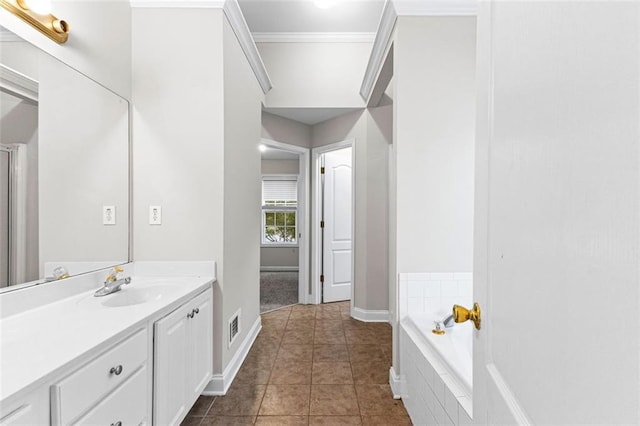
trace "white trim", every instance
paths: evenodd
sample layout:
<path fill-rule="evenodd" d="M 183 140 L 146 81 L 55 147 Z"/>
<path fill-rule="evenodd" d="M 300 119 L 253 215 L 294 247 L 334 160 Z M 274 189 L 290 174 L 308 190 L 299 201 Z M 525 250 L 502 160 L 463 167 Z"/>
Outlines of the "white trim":
<path fill-rule="evenodd" d="M 309 236 L 311 236 L 309 214 L 310 216 L 310 172 L 309 168 L 310 156 L 310 149 L 263 138 L 261 143 L 269 147 L 275 148 L 286 151 L 299 154 L 299 172 L 297 176 L 298 182 L 297 232 L 298 232 L 297 244 L 286 247 L 299 247 L 299 253 L 298 269 L 299 273 L 299 286 L 298 291 L 299 299 L 299 303 L 304 304 L 312 303 L 312 297 L 309 293 L 309 276 L 311 245 Z"/>
<path fill-rule="evenodd" d="M 311 216 L 312 228 L 312 239 L 314 242 L 314 249 L 311 256 L 311 286 L 312 290 L 311 295 L 311 303 L 318 304 L 322 303 L 322 299 L 321 284 L 319 280 L 320 274 L 321 255 L 323 249 L 320 238 L 321 195 L 320 188 L 321 180 L 319 163 L 321 155 L 328 152 L 350 147 L 352 148 L 352 245 L 351 268 L 351 291 L 350 308 L 353 312 L 354 306 L 355 270 L 355 203 L 356 195 L 355 188 L 356 172 L 355 167 L 356 163 L 355 142 L 354 138 L 318 147 L 312 149 L 312 187 L 313 207 Z"/>
<path fill-rule="evenodd" d="M 299 271 L 299 267 L 297 266 L 261 266 L 260 268 L 260 272 L 297 272 Z"/>
<path fill-rule="evenodd" d="M 385 4 L 370 57 L 360 90 L 361 97 L 368 103 L 388 52 L 393 32 L 398 16 L 476 16 L 478 0 L 387 0 Z"/>
<path fill-rule="evenodd" d="M 249 28 L 243 15 L 237 0 L 226 0 L 224 4 L 223 10 L 250 65 L 262 89 L 265 94 L 273 87 L 258 50 L 249 30 Z"/>
<path fill-rule="evenodd" d="M 214 396 L 221 395 L 225 395 L 249 352 L 262 327 L 261 324 L 261 318 L 259 315 L 257 319 L 242 343 L 238 348 L 230 362 L 227 365 L 222 374 L 213 374 L 211 380 L 205 388 L 201 395 L 209 395 Z"/>
<path fill-rule="evenodd" d="M 253 38 L 256 43 L 373 43 L 377 33 L 363 32 L 252 32 Z"/>
<path fill-rule="evenodd" d="M 367 310 L 352 306 L 350 313 L 353 318 L 365 322 L 382 322 L 389 323 L 389 310 Z"/>
<path fill-rule="evenodd" d="M 25 40 L 24 40 L 12 32 L 8 30 L 4 29 L 0 29 L 0 42 L 25 42 Z"/>
<path fill-rule="evenodd" d="M 495 364 L 489 363 L 486 367 L 488 373 L 488 377 L 499 393 L 502 401 L 513 417 L 514 424 L 525 426 L 531 425 L 533 424 L 522 407 L 518 400 L 497 368 Z"/>
<path fill-rule="evenodd" d="M 265 94 L 272 88 L 272 84 L 241 10 L 237 0 L 130 0 L 130 4 L 132 8 L 177 8 L 222 9 L 251 67 L 262 90 Z"/>
<path fill-rule="evenodd" d="M 130 0 L 130 4 L 131 8 L 215 8 L 219 9 L 224 8 L 225 0 Z"/>
<path fill-rule="evenodd" d="M 367 66 L 360 90 L 361 97 L 368 103 L 370 97 L 381 70 L 388 51 L 396 21 L 397 15 L 392 0 L 387 0 L 385 4 L 374 43 Z"/>
<path fill-rule="evenodd" d="M 389 372 L 389 382 L 392 393 L 394 399 L 401 399 L 402 393 L 403 380 L 398 374 L 397 375 L 393 366 L 391 366 Z"/>
<path fill-rule="evenodd" d="M 29 77 L 2 64 L 0 64 L 0 88 L 6 89 L 8 91 L 19 98 L 37 102 L 38 100 L 38 95 L 39 85 L 37 81 Z"/>
<path fill-rule="evenodd" d="M 478 0 L 393 0 L 394 7 L 398 16 L 474 16 L 477 14 Z"/>

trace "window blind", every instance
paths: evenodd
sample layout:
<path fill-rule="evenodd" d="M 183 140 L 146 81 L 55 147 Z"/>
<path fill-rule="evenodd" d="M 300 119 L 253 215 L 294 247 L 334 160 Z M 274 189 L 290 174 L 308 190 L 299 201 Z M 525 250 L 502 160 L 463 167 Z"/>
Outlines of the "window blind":
<path fill-rule="evenodd" d="M 264 179 L 262 189 L 263 195 L 263 206 L 268 201 L 282 201 L 297 202 L 297 180 L 268 180 Z"/>

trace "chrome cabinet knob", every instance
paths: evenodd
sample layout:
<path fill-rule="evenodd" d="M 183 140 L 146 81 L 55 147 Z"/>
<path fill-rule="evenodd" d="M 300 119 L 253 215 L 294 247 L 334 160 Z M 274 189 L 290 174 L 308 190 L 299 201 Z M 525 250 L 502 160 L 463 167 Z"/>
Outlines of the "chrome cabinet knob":
<path fill-rule="evenodd" d="M 110 423 L 112 424 L 109 426 L 122 426 L 122 422 L 120 421 L 118 421 L 114 423 Z"/>
<path fill-rule="evenodd" d="M 199 308 L 195 308 L 194 310 L 195 314 L 198 314 L 199 312 Z"/>
<path fill-rule="evenodd" d="M 120 375 L 122 373 L 123 369 L 122 365 L 117 365 L 119 366 L 113 367 L 110 370 L 110 374 Z"/>
<path fill-rule="evenodd" d="M 187 314 L 188 319 L 189 318 L 193 318 L 195 314 L 194 315 L 194 311 L 193 311 Z"/>

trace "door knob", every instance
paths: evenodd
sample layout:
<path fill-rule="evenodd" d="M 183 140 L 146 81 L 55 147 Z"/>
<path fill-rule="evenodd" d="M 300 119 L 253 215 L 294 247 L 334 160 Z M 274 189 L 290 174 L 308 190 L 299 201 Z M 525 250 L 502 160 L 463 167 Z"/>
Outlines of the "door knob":
<path fill-rule="evenodd" d="M 470 310 L 462 306 L 458 305 L 453 305 L 453 315 L 455 323 L 461 323 L 469 320 L 473 322 L 477 330 L 480 330 L 481 326 L 481 311 L 480 307 L 478 303 L 474 303 L 473 307 L 474 308 Z"/>

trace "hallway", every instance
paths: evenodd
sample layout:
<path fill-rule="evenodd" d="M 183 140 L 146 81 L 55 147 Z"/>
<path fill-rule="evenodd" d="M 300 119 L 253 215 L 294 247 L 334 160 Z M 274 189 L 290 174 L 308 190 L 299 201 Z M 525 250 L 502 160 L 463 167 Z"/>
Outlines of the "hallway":
<path fill-rule="evenodd" d="M 391 327 L 386 323 L 365 323 L 349 318 L 349 301 L 323 305 L 297 305 L 262 314 L 262 329 L 226 396 L 222 397 L 200 397 L 182 425 L 333 425 L 412 425 L 401 401 L 392 399 L 388 379 L 391 356 Z"/>

